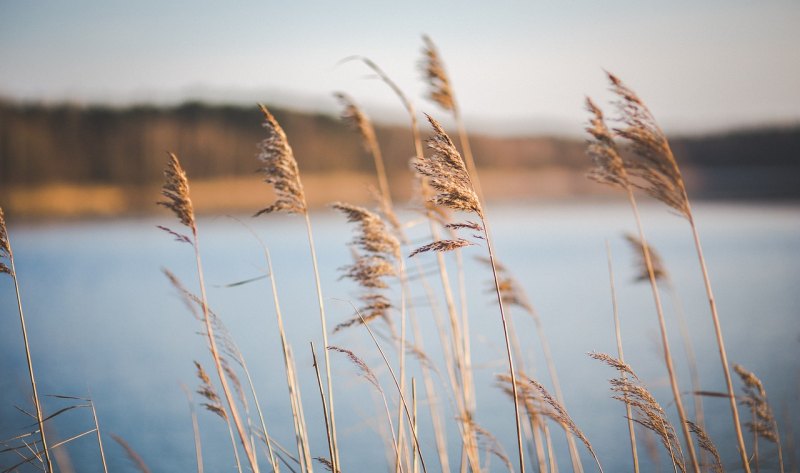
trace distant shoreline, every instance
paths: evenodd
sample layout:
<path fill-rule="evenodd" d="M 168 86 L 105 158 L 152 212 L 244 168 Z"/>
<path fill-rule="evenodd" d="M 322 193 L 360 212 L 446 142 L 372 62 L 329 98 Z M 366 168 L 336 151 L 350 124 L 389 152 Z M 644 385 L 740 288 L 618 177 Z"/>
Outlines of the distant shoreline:
<path fill-rule="evenodd" d="M 9 217 L 27 221 L 104 219 L 158 215 L 164 211 L 156 203 L 160 198 L 160 187 L 156 185 L 130 186 L 103 184 L 73 184 L 62 183 L 33 186 L 10 186 L 0 190 L 0 201 Z M 540 170 L 481 170 L 482 182 L 491 203 L 529 203 L 537 200 L 550 202 L 601 201 L 613 201 L 620 197 L 613 190 L 590 181 L 580 172 L 554 167 Z M 232 213 L 253 213 L 269 204 L 274 198 L 269 186 L 263 183 L 257 175 L 205 179 L 192 179 L 191 192 L 198 214 L 213 215 Z M 372 174 L 352 172 L 334 172 L 326 174 L 307 174 L 302 177 L 309 204 L 312 208 L 322 208 L 335 201 L 343 201 L 367 206 L 374 202 L 370 188 L 375 185 Z M 694 192 L 698 200 L 770 202 L 800 202 L 800 195 L 773 195 L 757 193 L 748 195 L 739 195 L 729 192 L 716 193 Z M 396 176 L 393 182 L 394 197 L 402 205 L 410 201 L 413 190 L 410 174 Z M 703 176 L 688 174 L 689 188 L 692 193 L 693 184 L 707 181 Z"/>

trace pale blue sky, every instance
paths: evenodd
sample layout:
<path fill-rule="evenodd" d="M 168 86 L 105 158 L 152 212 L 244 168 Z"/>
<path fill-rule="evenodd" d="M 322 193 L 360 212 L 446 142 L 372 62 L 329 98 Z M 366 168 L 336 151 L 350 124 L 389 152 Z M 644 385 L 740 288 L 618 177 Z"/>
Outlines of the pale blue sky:
<path fill-rule="evenodd" d="M 417 100 L 420 109 L 437 112 L 436 108 L 422 98 L 423 88 L 417 69 L 422 33 L 428 33 L 438 45 L 448 67 L 464 112 L 472 123 L 516 131 L 557 129 L 578 134 L 586 116 L 581 105 L 586 93 L 602 101 L 608 99 L 602 68 L 615 72 L 640 93 L 666 128 L 678 131 L 707 131 L 739 126 L 800 121 L 800 1 L 771 1 L 522 1 L 353 1 L 349 2 L 203 1 L 0 1 L 0 96 L 29 100 L 127 103 L 136 102 L 173 102 L 192 97 L 249 104 L 259 100 L 304 108 L 335 110 L 330 92 L 341 89 L 353 95 L 376 118 L 398 115 L 398 104 L 382 85 L 365 79 L 366 70 L 354 64 L 335 67 L 337 60 L 352 54 L 367 55 L 380 64 Z"/>

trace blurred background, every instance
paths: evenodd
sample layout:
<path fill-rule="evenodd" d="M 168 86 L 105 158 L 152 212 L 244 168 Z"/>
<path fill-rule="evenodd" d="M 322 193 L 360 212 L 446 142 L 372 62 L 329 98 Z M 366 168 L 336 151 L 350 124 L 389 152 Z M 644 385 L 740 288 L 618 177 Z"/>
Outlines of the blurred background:
<path fill-rule="evenodd" d="M 93 397 L 102 427 L 127 439 L 155 471 L 187 471 L 195 467 L 189 411 L 180 383 L 195 389 L 192 359 L 208 362 L 199 328 L 159 270 L 167 266 L 194 288 L 191 253 L 154 227 L 178 224 L 157 205 L 168 150 L 177 153 L 188 173 L 208 265 L 211 304 L 229 325 L 249 362 L 277 438 L 290 445 L 292 438 L 283 375 L 270 296 L 265 280 L 234 289 L 222 286 L 265 273 L 259 246 L 233 215 L 247 222 L 273 251 L 289 334 L 296 349 L 315 454 L 324 455 L 324 437 L 307 341 L 321 346 L 303 223 L 280 214 L 253 221 L 248 217 L 271 202 L 272 192 L 257 173 L 257 144 L 265 137 L 257 102 L 270 106 L 293 146 L 319 235 L 324 287 L 334 322 L 350 318 L 350 307 L 332 300 L 356 297 L 355 286 L 338 278 L 337 268 L 349 262 L 350 227 L 324 205 L 337 199 L 372 206 L 373 164 L 354 133 L 341 120 L 333 91 L 347 92 L 374 121 L 400 215 L 410 225 L 419 219 L 409 163 L 414 151 L 405 113 L 397 98 L 360 62 L 341 59 L 362 54 L 379 64 L 423 111 L 455 130 L 449 114 L 427 99 L 420 66 L 423 33 L 433 38 L 444 60 L 471 138 L 499 254 L 539 307 L 562 378 L 567 407 L 594 445 L 608 471 L 629 471 L 624 411 L 607 393 L 608 371 L 584 355 L 593 350 L 615 353 L 604 241 L 610 241 L 617 271 L 624 331 L 632 364 L 669 411 L 673 411 L 656 340 L 657 325 L 647 287 L 633 283 L 632 253 L 619 235 L 636 227 L 618 192 L 587 180 L 585 96 L 590 96 L 615 117 L 603 69 L 616 73 L 644 99 L 668 135 L 695 204 L 732 360 L 761 376 L 784 431 L 787 466 L 794 460 L 800 365 L 800 267 L 800 54 L 800 6 L 796 1 L 552 2 L 236 2 L 79 2 L 0 2 L 0 205 L 5 210 L 27 315 L 34 362 L 44 393 Z M 698 356 L 704 391 L 724 389 L 691 236 L 683 220 L 643 197 L 645 223 L 680 292 Z M 471 259 L 481 251 L 467 254 L 478 401 L 477 417 L 513 455 L 512 406 L 493 382 L 503 367 L 502 336 L 487 286 L 490 274 Z M 0 441 L 29 428 L 30 393 L 11 280 L 0 280 Z M 369 413 L 362 407 L 377 402 L 346 362 L 336 365 L 345 452 L 381 452 L 378 403 Z M 201 412 L 208 469 L 230 472 L 233 463 L 222 422 Z M 708 399 L 709 430 L 731 471 L 738 467 L 725 403 Z M 101 471 L 95 444 L 83 438 L 65 447 L 60 471 Z M 53 438 L 68 438 L 90 427 L 79 409 L 52 420 Z M 530 319 L 518 322 L 532 373 L 546 373 Z M 381 364 L 364 334 L 354 330 L 333 341 L 358 351 L 373 367 Z M 386 470 L 384 455 L 344 454 L 349 471 Z M 682 380 L 689 386 L 677 325 L 670 326 Z M 110 462 L 118 472 L 132 467 L 119 446 L 111 444 Z M 777 469 L 773 445 L 766 444 L 763 470 Z M 435 328 L 429 320 L 422 327 L 435 358 Z M 666 453 L 646 460 L 667 472 Z M 17 462 L 6 452 L 0 454 L 0 471 Z M 64 402 L 47 397 L 45 409 L 54 413 Z M 565 445 L 556 445 L 565 471 L 569 464 Z M 456 429 L 450 426 L 452 456 L 458 456 Z"/>

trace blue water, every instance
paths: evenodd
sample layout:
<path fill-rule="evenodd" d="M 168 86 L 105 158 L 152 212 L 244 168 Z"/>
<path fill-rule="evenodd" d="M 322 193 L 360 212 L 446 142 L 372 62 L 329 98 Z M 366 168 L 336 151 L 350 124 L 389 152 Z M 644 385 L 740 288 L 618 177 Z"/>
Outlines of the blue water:
<path fill-rule="evenodd" d="M 123 451 L 107 434 L 114 433 L 126 439 L 154 471 L 196 471 L 189 403 L 179 385 L 197 388 L 192 360 L 199 360 L 214 375 L 200 327 L 160 270 L 169 267 L 194 291 L 197 285 L 192 248 L 174 241 L 154 225 L 178 226 L 167 216 L 152 219 L 44 224 L 9 224 L 40 393 L 91 397 L 95 401 L 110 471 L 134 471 Z M 659 351 L 657 323 L 648 285 L 633 283 L 632 254 L 620 234 L 634 229 L 629 209 L 622 205 L 582 203 L 491 207 L 488 216 L 499 257 L 521 282 L 541 316 L 559 372 L 567 409 L 592 443 L 606 471 L 631 471 L 623 407 L 609 396 L 607 380 L 614 373 L 585 356 L 590 350 L 616 354 L 604 241 L 611 242 L 626 359 L 674 419 L 674 408 Z M 695 209 L 731 362 L 743 364 L 762 379 L 786 438 L 800 427 L 797 410 L 800 363 L 800 205 L 704 204 Z M 263 274 L 265 263 L 258 243 L 239 222 L 226 217 L 200 218 L 201 247 L 211 306 L 224 320 L 248 362 L 272 436 L 293 452 L 293 433 L 271 295 L 267 279 L 229 289 L 220 286 Z M 287 332 L 295 351 L 314 457 L 328 455 L 308 341 L 322 347 L 314 287 L 303 222 L 297 217 L 274 216 L 245 220 L 271 249 Z M 485 254 L 478 246 L 465 250 L 478 423 L 493 433 L 513 459 L 515 450 L 512 403 L 498 390 L 493 377 L 504 369 L 503 338 L 490 287 L 490 273 L 471 257 Z M 689 228 L 684 220 L 653 204 L 642 209 L 649 237 L 669 268 L 691 329 L 704 391 L 725 390 L 708 307 Z M 345 472 L 386 471 L 390 448 L 384 445 L 385 419 L 379 397 L 346 360 L 332 354 L 337 421 Z M 30 391 L 11 279 L 0 278 L 0 439 L 24 432 L 32 420 L 14 407 L 31 410 Z M 339 281 L 337 268 L 349 263 L 351 229 L 337 213 L 316 212 L 313 219 L 330 326 L 352 316 L 346 301 L 359 293 L 349 281 Z M 203 410 L 199 414 L 206 471 L 235 471 L 227 430 L 220 419 Z M 738 469 L 726 400 L 704 399 L 709 433 L 720 449 L 727 469 Z M 395 402 L 390 378 L 367 334 L 358 328 L 332 335 L 329 342 L 354 350 L 377 372 L 391 402 Z M 533 323 L 520 310 L 512 311 L 530 373 L 550 388 Z M 102 471 L 95 437 L 86 436 L 63 447 L 78 472 Z M 64 439 L 92 428 L 91 414 L 79 408 L 51 420 L 50 439 Z M 664 293 L 670 336 L 682 390 L 690 391 L 688 371 L 676 322 L 674 300 Z M 444 376 L 435 328 L 419 287 L 414 293 L 426 347 Z M 439 471 L 420 382 L 421 438 L 429 470 Z M 448 409 L 447 419 L 451 462 L 458 464 L 457 432 Z M 561 471 L 571 470 L 562 434 L 554 435 Z M 43 402 L 48 413 L 65 406 L 68 402 L 47 396 Z M 410 229 L 416 244 L 427 242 L 423 227 Z M 761 456 L 774 457 L 775 447 L 761 441 Z M 656 471 L 641 441 L 640 453 L 649 471 Z M 17 462 L 13 454 L 0 454 L 0 467 Z M 586 471 L 592 470 L 589 454 L 580 446 Z M 433 257 L 420 256 L 421 266 L 432 268 Z M 666 453 L 660 449 L 661 469 L 667 472 Z M 502 464 L 494 458 L 491 471 L 502 471 Z M 768 472 L 775 462 L 768 459 L 761 470 Z M 411 222 L 418 217 L 410 212 L 403 217 Z M 687 396 L 685 403 L 691 416 L 692 404 Z M 440 399 L 447 399 L 440 384 Z"/>

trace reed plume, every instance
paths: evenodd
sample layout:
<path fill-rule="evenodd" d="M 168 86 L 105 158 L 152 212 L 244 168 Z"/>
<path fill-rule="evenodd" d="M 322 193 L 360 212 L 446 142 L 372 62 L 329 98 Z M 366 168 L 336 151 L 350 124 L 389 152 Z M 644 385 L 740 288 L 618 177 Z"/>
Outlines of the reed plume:
<path fill-rule="evenodd" d="M 688 427 L 687 420 L 676 375 L 667 333 L 665 318 L 652 257 L 648 246 L 633 190 L 637 181 L 631 179 L 626 162 L 618 150 L 612 134 L 607 125 L 602 111 L 591 99 L 586 98 L 586 107 L 591 115 L 586 131 L 592 136 L 587 150 L 595 165 L 588 177 L 602 183 L 608 184 L 625 190 L 635 218 L 646 269 L 658 320 L 664 359 L 676 408 L 678 412 L 682 432 L 694 473 L 701 473 L 691 434 Z"/>
<path fill-rule="evenodd" d="M 569 415 L 563 405 L 559 402 L 537 381 L 527 377 L 526 380 L 538 393 L 544 403 L 549 406 L 551 410 L 546 414 L 572 433 L 576 437 L 583 442 L 595 461 L 600 472 L 602 473 L 603 469 L 591 444 L 586 436 Z"/>
<path fill-rule="evenodd" d="M 718 451 L 710 438 L 702 427 L 690 421 L 689 422 L 689 428 L 696 436 L 700 447 L 711 455 L 713 462 L 711 465 L 711 470 L 715 473 L 723 473 L 724 471 L 722 464 L 721 458 Z"/>
<path fill-rule="evenodd" d="M 180 241 L 190 243 L 194 248 L 196 268 L 200 287 L 200 305 L 202 309 L 203 320 L 209 348 L 230 414 L 251 468 L 255 473 L 259 471 L 257 459 L 250 443 L 227 381 L 219 351 L 207 299 L 200 251 L 199 236 L 191 199 L 188 179 L 175 154 L 169 152 L 169 158 L 165 173 L 165 183 L 162 189 L 162 195 L 167 199 L 158 203 L 171 210 L 182 224 L 189 228 L 192 234 L 191 238 L 164 227 L 160 227 L 176 237 Z"/>
<path fill-rule="evenodd" d="M 218 394 L 214 388 L 208 375 L 200 363 L 194 360 L 194 362 L 197 372 L 197 376 L 201 383 L 196 392 L 207 401 L 200 404 L 210 412 L 220 417 L 226 424 L 228 430 L 237 468 L 240 473 L 242 472 L 241 464 L 230 420 Z"/>
<path fill-rule="evenodd" d="M 42 444 L 44 469 L 45 473 L 52 473 L 52 464 L 45 432 L 43 415 L 31 356 L 31 351 L 28 338 L 19 284 L 17 276 L 14 257 L 2 207 L 0 207 L 0 274 L 8 274 L 13 280 L 24 348 L 35 411 L 35 415 Z M 42 460 L 37 452 L 36 457 Z M 8 265 L 2 260 L 7 260 Z"/>
<path fill-rule="evenodd" d="M 745 425 L 754 436 L 754 461 L 758 466 L 758 437 L 763 438 L 776 445 L 778 450 L 778 458 L 781 473 L 784 471 L 781 442 L 777 422 L 767 398 L 767 394 L 761 381 L 757 376 L 740 365 L 735 364 L 734 369 L 743 384 L 744 395 L 740 402 L 751 410 L 752 420 Z"/>
<path fill-rule="evenodd" d="M 141 456 L 121 437 L 112 433 L 111 435 L 112 439 L 120 445 L 124 450 L 126 454 L 131 461 L 134 465 L 137 470 L 141 473 L 149 473 L 151 472 Z"/>
<path fill-rule="evenodd" d="M 459 138 L 466 166 L 474 184 L 476 192 L 483 202 L 484 198 L 469 140 L 460 109 L 456 100 L 451 82 L 440 54 L 434 43 L 427 35 L 423 35 L 423 57 L 418 66 L 423 74 L 423 78 L 428 86 L 428 98 L 453 115 L 458 131 Z"/>
<path fill-rule="evenodd" d="M 656 434 L 660 439 L 670 455 L 675 471 L 686 472 L 684 460 L 680 444 L 674 429 L 669 422 L 663 409 L 649 391 L 639 382 L 639 378 L 628 364 L 607 354 L 591 353 L 591 357 L 600 361 L 620 372 L 621 376 L 610 380 L 611 390 L 616 394 L 613 398 L 631 407 L 637 414 L 634 421 Z M 630 376 L 633 380 L 626 377 Z"/>
<path fill-rule="evenodd" d="M 746 473 L 750 473 L 750 469 L 739 418 L 738 410 L 719 317 L 697 228 L 682 176 L 665 134 L 660 128 L 651 112 L 637 94 L 613 74 L 607 73 L 611 85 L 611 89 L 618 97 L 617 106 L 624 127 L 614 129 L 617 135 L 629 141 L 632 145 L 635 156 L 627 160 L 625 164 L 630 174 L 642 180 L 636 185 L 675 210 L 687 219 L 690 225 L 708 300 L 722 367 L 728 394 L 734 430 L 736 434 L 741 463 Z"/>
<path fill-rule="evenodd" d="M 300 214 L 304 217 L 316 286 L 323 343 L 326 348 L 328 343 L 327 323 L 312 229 L 308 208 L 296 160 L 285 133 L 275 118 L 264 105 L 259 105 L 264 119 L 263 125 L 268 135 L 259 145 L 258 159 L 264 166 L 260 169 L 266 183 L 271 185 L 275 191 L 277 198 L 273 204 L 257 212 L 256 216 L 268 213 L 281 212 Z M 325 368 L 327 382 L 329 417 L 325 419 L 330 425 L 333 451 L 331 461 L 335 471 L 340 470 L 334 406 L 333 385 L 328 350 L 324 350 Z"/>

